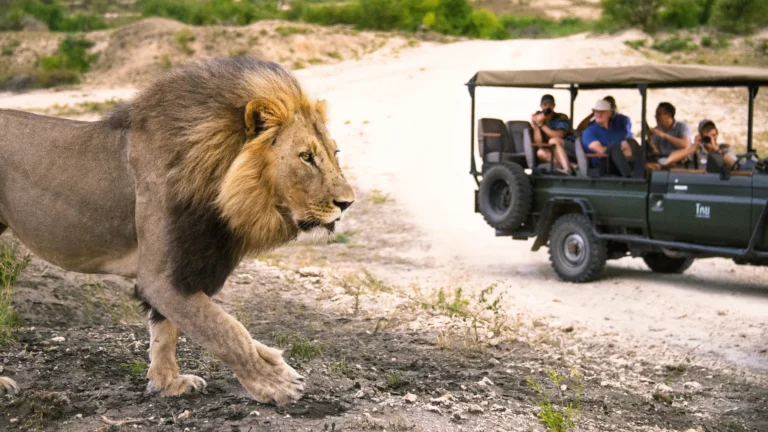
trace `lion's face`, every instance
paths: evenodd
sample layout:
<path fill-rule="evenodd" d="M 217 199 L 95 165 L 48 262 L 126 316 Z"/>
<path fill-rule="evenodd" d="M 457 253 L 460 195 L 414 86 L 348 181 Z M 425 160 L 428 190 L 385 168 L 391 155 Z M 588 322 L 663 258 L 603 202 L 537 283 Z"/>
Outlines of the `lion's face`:
<path fill-rule="evenodd" d="M 272 144 L 274 167 L 275 197 L 278 206 L 288 210 L 298 228 L 303 231 L 308 231 L 318 227 L 324 227 L 328 232 L 333 232 L 335 224 L 355 199 L 352 189 L 345 178 L 340 167 L 336 142 L 331 138 L 324 123 L 319 115 L 295 115 L 288 124 L 283 125 Z"/>

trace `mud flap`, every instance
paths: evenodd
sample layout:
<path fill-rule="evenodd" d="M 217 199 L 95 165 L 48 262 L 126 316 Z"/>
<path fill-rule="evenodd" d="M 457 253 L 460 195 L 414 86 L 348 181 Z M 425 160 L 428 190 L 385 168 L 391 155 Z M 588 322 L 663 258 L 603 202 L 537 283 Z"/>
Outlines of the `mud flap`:
<path fill-rule="evenodd" d="M 547 244 L 549 237 L 549 232 L 552 226 L 557 219 L 564 214 L 573 213 L 578 213 L 586 215 L 590 221 L 594 221 L 593 215 L 586 202 L 579 199 L 557 198 L 553 198 L 546 203 L 536 227 L 536 239 L 530 250 L 537 251 L 543 246 Z"/>

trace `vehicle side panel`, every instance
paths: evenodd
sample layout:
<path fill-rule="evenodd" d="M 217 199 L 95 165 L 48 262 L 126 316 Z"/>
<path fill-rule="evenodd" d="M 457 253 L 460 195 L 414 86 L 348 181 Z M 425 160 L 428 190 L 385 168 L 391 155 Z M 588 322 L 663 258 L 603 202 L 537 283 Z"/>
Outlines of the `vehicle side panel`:
<path fill-rule="evenodd" d="M 600 226 L 615 226 L 627 228 L 627 232 L 636 234 L 647 233 L 647 192 L 648 184 L 641 180 L 629 180 L 621 181 L 614 179 L 600 179 L 565 177 L 547 177 L 533 177 L 534 193 L 533 211 L 536 215 L 541 213 L 546 203 L 552 199 L 577 199 L 586 202 L 589 210 L 596 218 L 596 224 Z"/>
<path fill-rule="evenodd" d="M 751 207 L 752 223 L 751 229 L 754 230 L 768 201 L 768 173 L 757 171 L 755 171 L 753 175 L 753 198 Z M 758 238 L 758 241 L 755 247 L 757 250 L 764 251 L 768 251 L 768 224 L 765 224 Z"/>
<path fill-rule="evenodd" d="M 752 176 L 733 176 L 724 179 L 718 173 L 686 172 L 671 171 L 667 175 L 665 190 L 662 194 L 657 186 L 662 183 L 654 178 L 665 175 L 658 172 L 653 172 L 650 200 L 651 227 L 653 238 L 663 240 L 679 241 L 713 246 L 746 247 L 752 230 Z"/>

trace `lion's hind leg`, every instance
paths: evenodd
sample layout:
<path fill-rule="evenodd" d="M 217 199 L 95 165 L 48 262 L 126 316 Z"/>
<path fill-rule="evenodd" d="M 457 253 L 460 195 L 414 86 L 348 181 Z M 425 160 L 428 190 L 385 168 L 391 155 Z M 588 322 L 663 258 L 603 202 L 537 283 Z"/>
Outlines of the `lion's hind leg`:
<path fill-rule="evenodd" d="M 10 378 L 0 376 L 0 396 L 6 395 L 6 394 L 10 395 L 14 395 L 18 393 L 19 388 L 16 382 Z"/>
<path fill-rule="evenodd" d="M 159 392 L 163 395 L 170 396 L 177 396 L 190 391 L 202 391 L 206 386 L 206 382 L 200 377 L 193 375 L 180 375 L 175 353 L 178 336 L 177 328 L 169 321 L 152 312 L 149 319 L 150 339 L 150 364 L 147 376 L 149 380 L 147 389 L 151 392 Z"/>

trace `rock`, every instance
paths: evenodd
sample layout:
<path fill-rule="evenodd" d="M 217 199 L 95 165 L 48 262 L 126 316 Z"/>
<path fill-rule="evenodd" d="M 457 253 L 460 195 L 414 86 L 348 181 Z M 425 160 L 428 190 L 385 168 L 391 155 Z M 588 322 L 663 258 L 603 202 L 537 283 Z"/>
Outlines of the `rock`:
<path fill-rule="evenodd" d="M 417 399 L 417 396 L 413 394 L 409 393 L 407 393 L 403 398 L 406 402 L 411 403 L 415 403 Z"/>
<path fill-rule="evenodd" d="M 503 406 L 496 404 L 495 404 L 491 407 L 491 411 L 496 412 L 501 412 L 506 411 L 507 408 Z"/>
<path fill-rule="evenodd" d="M 686 432 L 705 432 L 705 431 L 702 426 L 698 426 L 695 428 L 691 428 L 685 431 Z"/>
<path fill-rule="evenodd" d="M 38 32 L 47 32 L 49 29 L 47 24 L 41 20 L 30 15 L 25 15 L 22 19 L 20 23 L 23 31 Z"/>
<path fill-rule="evenodd" d="M 10 423 L 13 424 L 19 423 L 18 422 L 18 418 L 12 418 L 11 420 L 10 418 Z"/>
<path fill-rule="evenodd" d="M 50 341 L 56 343 L 61 343 L 65 341 L 66 340 L 64 337 L 58 336 L 57 337 L 51 338 Z"/>
<path fill-rule="evenodd" d="M 83 415 L 79 413 L 80 414 L 75 415 L 75 417 L 76 419 L 81 420 L 83 417 Z"/>
<path fill-rule="evenodd" d="M 260 412 L 254 410 L 249 413 L 249 416 L 256 416 L 256 417 L 260 416 Z"/>
<path fill-rule="evenodd" d="M 493 386 L 495 384 L 486 376 L 480 381 L 475 384 L 477 384 L 483 386 L 489 385 Z"/>
<path fill-rule="evenodd" d="M 426 410 L 432 412 L 438 413 L 439 414 L 441 413 L 440 408 L 439 408 L 436 406 L 429 404 L 428 403 L 425 407 Z"/>
<path fill-rule="evenodd" d="M 489 361 L 490 364 L 495 365 L 500 365 L 500 361 L 499 360 L 495 358 L 491 358 Z"/>
<path fill-rule="evenodd" d="M 652 397 L 657 401 L 669 404 L 673 402 L 672 394 L 673 390 L 672 388 L 664 384 L 658 384 L 655 388 L 654 393 L 653 391 Z"/>
<path fill-rule="evenodd" d="M 471 404 L 468 409 L 469 413 L 476 414 L 480 414 L 484 413 L 484 409 L 478 405 L 476 404 Z"/>
<path fill-rule="evenodd" d="M 692 393 L 697 393 L 702 391 L 703 387 L 700 383 L 696 382 L 687 382 L 683 385 L 686 390 L 687 390 Z"/>
<path fill-rule="evenodd" d="M 569 333 L 574 331 L 574 329 L 573 325 L 570 325 L 570 326 L 563 328 L 562 331 L 566 333 Z"/>
<path fill-rule="evenodd" d="M 457 411 L 452 414 L 453 419 L 459 421 L 467 419 L 458 411 Z"/>
<path fill-rule="evenodd" d="M 356 398 L 361 398 L 365 397 L 365 392 L 363 390 L 359 390 L 354 396 Z"/>
<path fill-rule="evenodd" d="M 180 421 L 182 421 L 188 419 L 191 415 L 190 411 L 188 410 L 184 410 L 184 412 L 183 412 L 177 416 L 177 420 Z"/>
<path fill-rule="evenodd" d="M 299 275 L 302 277 L 318 277 L 322 275 L 322 270 L 318 267 L 305 267 L 299 269 Z"/>
<path fill-rule="evenodd" d="M 433 398 L 429 401 L 434 404 L 445 404 L 449 403 L 449 402 L 452 397 L 451 393 L 447 393 L 437 398 Z"/>

